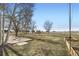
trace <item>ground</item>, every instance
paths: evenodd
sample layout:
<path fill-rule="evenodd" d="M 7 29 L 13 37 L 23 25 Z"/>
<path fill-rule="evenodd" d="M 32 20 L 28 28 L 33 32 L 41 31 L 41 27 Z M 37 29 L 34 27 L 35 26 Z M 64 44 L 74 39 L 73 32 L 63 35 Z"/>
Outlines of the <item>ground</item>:
<path fill-rule="evenodd" d="M 26 38 L 25 42 L 29 42 L 27 44 L 21 45 L 22 44 L 18 45 L 17 43 L 12 45 L 12 49 L 13 48 L 21 54 L 27 56 L 67 56 L 68 54 L 67 48 L 65 43 L 64 40 L 64 34 L 63 33 L 59 34 L 61 33 L 38 33 L 40 34 L 36 33 L 26 34 L 27 33 L 23 33 L 19 34 L 19 37 L 18 38 L 22 39 L 22 41 L 19 42 L 23 44 L 23 41 L 24 41 L 23 38 Z M 11 51 L 12 50 L 7 49 L 7 50 L 10 56 L 11 55 L 17 55 L 15 54 Z M 10 41 L 11 43 L 11 39 L 9 39 L 9 44 L 11 44 Z M 10 36 L 14 36 L 12 33 Z M 26 40 L 29 39 L 31 40 Z"/>

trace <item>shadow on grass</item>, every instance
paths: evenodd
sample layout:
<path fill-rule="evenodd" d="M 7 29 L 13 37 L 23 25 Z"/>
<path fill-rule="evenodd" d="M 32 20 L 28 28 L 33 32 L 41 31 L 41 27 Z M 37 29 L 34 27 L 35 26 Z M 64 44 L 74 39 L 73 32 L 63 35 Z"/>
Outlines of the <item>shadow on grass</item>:
<path fill-rule="evenodd" d="M 20 56 L 24 56 L 21 54 L 10 46 L 11 45 L 7 45 L 5 46 L 17 55 Z"/>
<path fill-rule="evenodd" d="M 6 48 L 4 46 L 4 52 L 6 56 L 9 56 L 9 54 Z"/>

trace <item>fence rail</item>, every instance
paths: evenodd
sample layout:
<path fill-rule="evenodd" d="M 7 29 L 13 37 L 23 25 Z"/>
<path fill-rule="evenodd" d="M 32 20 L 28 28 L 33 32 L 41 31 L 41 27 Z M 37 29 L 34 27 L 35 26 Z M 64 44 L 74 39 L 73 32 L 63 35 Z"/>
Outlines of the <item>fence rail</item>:
<path fill-rule="evenodd" d="M 69 54 L 72 56 L 78 56 L 78 54 L 75 50 L 70 44 L 67 39 L 69 38 L 64 38 L 64 40 L 67 46 Z"/>

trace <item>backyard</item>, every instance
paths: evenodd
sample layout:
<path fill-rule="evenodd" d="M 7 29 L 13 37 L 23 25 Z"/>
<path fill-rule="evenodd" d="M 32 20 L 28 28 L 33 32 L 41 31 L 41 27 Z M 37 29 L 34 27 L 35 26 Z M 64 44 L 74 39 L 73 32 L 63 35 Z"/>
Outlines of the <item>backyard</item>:
<path fill-rule="evenodd" d="M 8 44 L 11 44 L 12 48 L 19 52 L 20 54 L 30 56 L 64 56 L 68 55 L 68 51 L 66 45 L 64 41 L 64 37 L 62 36 L 65 34 L 60 34 L 59 36 L 59 33 L 51 33 L 53 34 L 49 33 L 50 34 L 46 33 L 41 33 L 39 34 L 35 33 L 31 34 L 33 33 L 29 34 L 25 34 L 21 33 L 17 36 L 20 36 L 17 38 L 21 38 L 22 35 L 22 37 L 27 39 L 28 38 L 32 39 L 30 40 L 24 41 L 28 44 L 19 45 L 18 46 L 16 42 L 15 44 L 10 43 Z M 7 50 L 10 56 L 11 55 L 17 55 L 11 51 L 12 50 L 7 49 Z M 12 33 L 11 35 L 13 35 Z M 22 43 L 21 41 L 20 43 Z"/>

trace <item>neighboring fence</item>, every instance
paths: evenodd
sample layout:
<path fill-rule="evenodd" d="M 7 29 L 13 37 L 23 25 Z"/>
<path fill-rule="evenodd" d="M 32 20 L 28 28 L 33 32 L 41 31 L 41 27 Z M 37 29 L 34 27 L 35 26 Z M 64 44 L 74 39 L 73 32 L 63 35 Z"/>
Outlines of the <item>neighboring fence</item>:
<path fill-rule="evenodd" d="M 70 46 L 70 44 L 67 39 L 68 38 L 64 38 L 64 40 L 67 46 L 69 54 L 72 56 L 78 56 L 77 52 L 76 52 L 72 46 Z"/>

